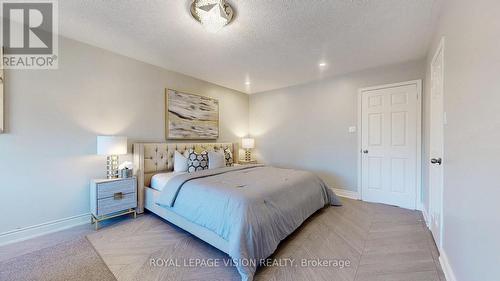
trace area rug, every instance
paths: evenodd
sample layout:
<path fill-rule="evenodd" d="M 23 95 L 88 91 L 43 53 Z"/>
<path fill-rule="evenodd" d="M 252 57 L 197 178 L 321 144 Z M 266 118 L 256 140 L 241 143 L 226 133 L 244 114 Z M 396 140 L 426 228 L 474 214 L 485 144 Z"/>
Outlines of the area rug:
<path fill-rule="evenodd" d="M 119 281 L 140 280 L 177 280 L 242 280 L 236 269 L 230 262 L 230 258 L 224 253 L 188 233 L 153 214 L 147 214 L 119 225 L 100 230 L 87 236 L 89 240 Z M 272 260 L 282 264 L 271 264 L 258 270 L 254 280 L 322 280 L 326 278 L 330 280 L 354 280 L 357 266 L 359 262 L 360 254 L 357 248 L 356 242 L 348 243 L 324 222 L 334 214 L 336 208 L 331 207 L 320 211 L 308 220 L 290 237 L 281 243 Z M 286 264 L 290 259 L 294 259 L 298 264 L 303 258 L 314 262 L 320 259 L 337 260 L 348 260 L 350 264 L 346 267 L 326 267 L 314 269 L 314 265 L 305 267 Z M 350 234 L 354 236 L 358 228 L 354 229 L 350 228 Z M 360 231 L 364 231 L 367 226 L 359 226 Z"/>
<path fill-rule="evenodd" d="M 422 216 L 420 212 L 406 210 L 390 206 L 345 199 L 343 207 L 331 207 L 320 210 L 310 218 L 288 238 L 283 241 L 271 258 L 277 262 L 259 268 L 253 280 L 299 281 L 304 280 L 335 281 L 445 281 L 439 265 L 437 252 L 433 246 L 432 237 L 422 221 Z M 224 253 L 153 214 L 146 214 L 100 230 L 86 236 L 112 272 L 119 281 L 140 280 L 147 281 L 241 280 L 236 268 L 223 262 L 230 258 Z M 294 266 L 290 266 L 289 260 L 295 260 Z M 330 263 L 326 267 L 323 262 Z"/>
<path fill-rule="evenodd" d="M 5 281 L 23 281 L 27 280 L 52 281 L 65 281 L 69 280 L 76 281 L 116 281 L 113 275 L 87 239 L 83 237 L 76 240 L 68 241 L 24 255 L 0 262 L 0 280 Z"/>

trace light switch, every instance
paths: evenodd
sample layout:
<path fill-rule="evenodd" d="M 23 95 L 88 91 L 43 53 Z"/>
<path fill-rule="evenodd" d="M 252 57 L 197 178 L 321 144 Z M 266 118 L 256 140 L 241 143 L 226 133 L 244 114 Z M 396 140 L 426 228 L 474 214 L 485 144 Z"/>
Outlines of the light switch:
<path fill-rule="evenodd" d="M 351 128 L 350 126 L 348 130 L 349 132 L 350 133 L 355 133 L 356 131 L 356 127 L 355 126 L 351 126 Z"/>

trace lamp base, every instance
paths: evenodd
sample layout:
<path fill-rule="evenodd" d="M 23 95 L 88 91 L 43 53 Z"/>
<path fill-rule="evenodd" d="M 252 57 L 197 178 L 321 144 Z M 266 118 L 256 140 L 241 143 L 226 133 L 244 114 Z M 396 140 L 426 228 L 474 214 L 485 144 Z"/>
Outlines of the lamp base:
<path fill-rule="evenodd" d="M 246 149 L 245 152 L 245 160 L 246 162 L 250 162 L 251 160 L 251 153 L 250 149 Z"/>
<path fill-rule="evenodd" d="M 107 178 L 110 179 L 118 178 L 118 156 L 116 155 L 110 155 L 112 156 L 107 156 L 107 164 L 106 166 L 107 170 Z"/>

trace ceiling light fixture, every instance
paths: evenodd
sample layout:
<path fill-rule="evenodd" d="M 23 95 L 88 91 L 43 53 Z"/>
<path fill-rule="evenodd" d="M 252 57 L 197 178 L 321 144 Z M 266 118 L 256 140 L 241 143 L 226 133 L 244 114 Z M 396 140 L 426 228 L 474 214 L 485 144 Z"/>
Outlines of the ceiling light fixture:
<path fill-rule="evenodd" d="M 322 63 L 319 63 L 319 67 L 324 67 L 328 65 L 324 62 L 320 62 Z"/>
<path fill-rule="evenodd" d="M 252 83 L 248 81 L 247 82 L 246 80 L 245 85 L 250 85 Z"/>
<path fill-rule="evenodd" d="M 223 0 L 194 0 L 191 6 L 191 13 L 193 17 L 205 27 L 207 31 L 214 33 L 220 30 L 226 25 L 231 22 L 234 13 L 232 7 Z"/>

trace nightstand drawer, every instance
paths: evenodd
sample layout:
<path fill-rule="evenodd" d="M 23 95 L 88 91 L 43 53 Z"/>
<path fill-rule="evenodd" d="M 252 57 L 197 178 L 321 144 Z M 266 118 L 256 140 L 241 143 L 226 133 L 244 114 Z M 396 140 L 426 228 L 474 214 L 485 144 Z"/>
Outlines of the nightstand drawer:
<path fill-rule="evenodd" d="M 111 197 L 116 193 L 121 192 L 124 194 L 132 193 L 136 193 L 136 178 L 129 178 L 131 179 L 115 180 L 116 181 L 102 182 L 97 184 L 97 199 L 101 199 Z"/>
<path fill-rule="evenodd" d="M 132 208 L 135 208 L 137 205 L 136 192 L 125 194 L 117 192 L 117 194 L 107 198 L 97 200 L 97 215 L 100 216 L 109 214 L 115 212 L 121 211 Z"/>

